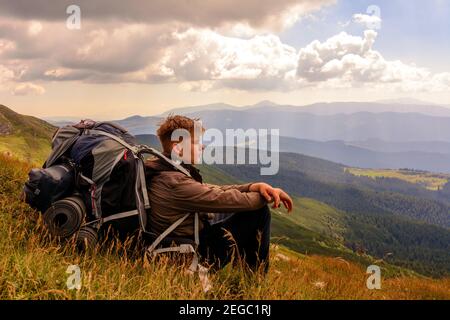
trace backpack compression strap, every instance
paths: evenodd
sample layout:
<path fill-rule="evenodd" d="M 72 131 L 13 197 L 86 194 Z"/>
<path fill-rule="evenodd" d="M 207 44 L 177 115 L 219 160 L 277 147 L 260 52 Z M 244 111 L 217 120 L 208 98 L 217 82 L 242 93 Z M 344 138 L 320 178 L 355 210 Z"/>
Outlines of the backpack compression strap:
<path fill-rule="evenodd" d="M 183 173 L 187 176 L 192 177 L 188 170 L 176 162 L 171 159 L 167 157 L 162 153 L 153 148 L 146 146 L 141 146 L 139 149 L 139 154 L 150 154 L 155 156 L 163 160 L 172 166 L 179 171 Z"/>

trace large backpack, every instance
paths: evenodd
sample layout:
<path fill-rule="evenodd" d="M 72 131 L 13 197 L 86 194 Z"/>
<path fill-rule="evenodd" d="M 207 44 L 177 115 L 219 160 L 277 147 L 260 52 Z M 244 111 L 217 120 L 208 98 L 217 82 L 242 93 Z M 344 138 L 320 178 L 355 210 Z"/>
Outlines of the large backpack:
<path fill-rule="evenodd" d="M 41 169 L 30 170 L 29 179 L 24 186 L 25 202 L 43 213 L 44 220 L 51 234 L 61 238 L 67 238 L 76 233 L 76 243 L 82 250 L 95 246 L 98 240 L 98 231 L 105 225 L 115 224 L 115 228 L 127 234 L 136 229 L 143 235 L 150 236 L 151 244 L 145 252 L 152 257 L 164 252 L 177 252 L 185 254 L 193 254 L 192 262 L 188 269 L 189 273 L 198 272 L 204 290 L 208 291 L 210 287 L 207 274 L 207 269 L 200 265 L 196 249 L 199 243 L 199 215 L 195 212 L 194 227 L 194 242 L 189 239 L 170 239 L 170 235 L 191 213 L 187 213 L 165 230 L 162 234 L 156 235 L 147 231 L 147 214 L 150 209 L 144 170 L 144 155 L 156 156 L 187 176 L 192 176 L 185 168 L 151 147 L 137 144 L 135 138 L 122 127 L 114 123 L 85 120 L 76 125 L 61 127 L 52 138 L 52 151 Z M 171 245 L 176 242 L 176 247 Z"/>
<path fill-rule="evenodd" d="M 159 157 L 184 174 L 190 175 L 187 170 L 158 151 L 147 146 L 137 144 L 136 139 L 124 128 L 114 123 L 85 120 L 76 125 L 61 127 L 52 138 L 52 151 L 41 169 L 32 169 L 24 188 L 26 202 L 44 214 L 44 220 L 53 234 L 62 237 L 67 237 L 82 229 L 81 235 L 95 239 L 94 233 L 106 224 L 113 225 L 116 230 L 125 234 L 138 230 L 147 232 L 147 212 L 150 208 L 146 185 L 144 167 L 144 155 L 151 155 Z"/>

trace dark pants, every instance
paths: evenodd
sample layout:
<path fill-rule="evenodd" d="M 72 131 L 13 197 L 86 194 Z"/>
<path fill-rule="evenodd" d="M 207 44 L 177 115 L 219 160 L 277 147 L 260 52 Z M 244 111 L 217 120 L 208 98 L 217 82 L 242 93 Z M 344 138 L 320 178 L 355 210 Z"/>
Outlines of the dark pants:
<path fill-rule="evenodd" d="M 200 254 L 215 270 L 223 267 L 229 263 L 234 253 L 236 259 L 241 258 L 252 270 L 256 270 L 263 264 L 264 271 L 267 272 L 269 264 L 270 231 L 271 215 L 270 210 L 267 205 L 258 210 L 236 213 L 226 220 L 216 224 L 210 225 L 206 222 L 203 229 L 200 233 L 200 243 L 199 250 Z"/>

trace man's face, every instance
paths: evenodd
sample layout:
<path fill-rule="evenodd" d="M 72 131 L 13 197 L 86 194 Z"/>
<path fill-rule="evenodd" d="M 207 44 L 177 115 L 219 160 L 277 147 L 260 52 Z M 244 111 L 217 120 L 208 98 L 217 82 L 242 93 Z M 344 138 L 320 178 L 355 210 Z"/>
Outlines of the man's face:
<path fill-rule="evenodd" d="M 203 150 L 204 150 L 204 146 L 201 142 L 201 141 L 200 137 L 196 137 L 192 139 L 191 140 L 191 164 L 198 164 L 201 162 Z"/>
<path fill-rule="evenodd" d="M 202 155 L 203 149 L 204 151 L 204 146 L 201 142 L 201 137 L 195 136 L 190 139 L 190 144 L 186 143 L 182 141 L 174 145 L 174 151 L 178 156 L 184 163 L 193 164 L 197 164 L 201 163 Z"/>
<path fill-rule="evenodd" d="M 204 147 L 202 143 L 202 136 L 205 130 L 202 125 L 201 121 L 195 121 L 193 130 L 177 129 L 172 132 L 172 141 L 175 140 L 181 141 L 174 144 L 172 148 L 172 157 L 174 156 L 179 159 L 188 164 L 197 164 L 201 163 L 202 158 L 202 154 Z"/>

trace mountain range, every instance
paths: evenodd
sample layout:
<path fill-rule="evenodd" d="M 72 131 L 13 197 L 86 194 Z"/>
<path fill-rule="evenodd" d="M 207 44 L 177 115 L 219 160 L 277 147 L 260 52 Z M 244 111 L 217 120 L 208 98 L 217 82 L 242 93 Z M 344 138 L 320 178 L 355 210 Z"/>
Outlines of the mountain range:
<path fill-rule="evenodd" d="M 207 104 L 205 105 L 174 108 L 160 115 L 165 116 L 172 113 L 177 114 L 188 114 L 205 111 L 223 110 L 244 111 L 265 111 L 300 112 L 318 115 L 325 115 L 348 114 L 361 112 L 378 113 L 392 112 L 397 113 L 418 113 L 431 116 L 450 117 L 450 106 L 439 105 L 431 103 L 413 99 L 404 98 L 395 100 L 380 100 L 373 102 L 333 102 L 329 103 L 325 102 L 317 103 L 306 105 L 284 105 L 275 103 L 271 101 L 265 100 L 252 105 L 238 106 L 222 103 Z"/>
<path fill-rule="evenodd" d="M 412 99 L 402 99 L 400 100 L 384 100 L 369 103 L 353 102 L 319 103 L 303 106 L 279 105 L 269 101 L 262 101 L 253 105 L 239 107 L 222 103 L 173 109 L 158 116 L 133 116 L 116 121 L 134 134 L 155 134 L 159 122 L 169 114 L 184 114 L 188 116 L 200 118 L 206 128 L 216 128 L 222 131 L 229 129 L 279 129 L 281 137 L 279 150 L 313 156 L 355 167 L 368 168 L 407 168 L 440 172 L 450 172 L 450 108 Z M 66 125 L 68 121 L 58 122 L 53 124 Z"/>
<path fill-rule="evenodd" d="M 183 114 L 201 119 L 205 127 L 219 129 L 223 132 L 227 129 L 249 128 L 280 129 L 280 150 L 308 155 L 352 166 L 367 168 L 409 168 L 439 172 L 450 172 L 450 109 L 440 106 L 414 100 L 407 105 L 402 101 L 384 101 L 373 103 L 320 103 L 307 106 L 294 106 L 278 105 L 267 100 L 251 106 L 237 107 L 225 104 L 215 104 L 175 109 L 164 114 Z M 135 116 L 118 121 L 135 134 L 154 134 L 161 117 L 148 117 Z"/>

